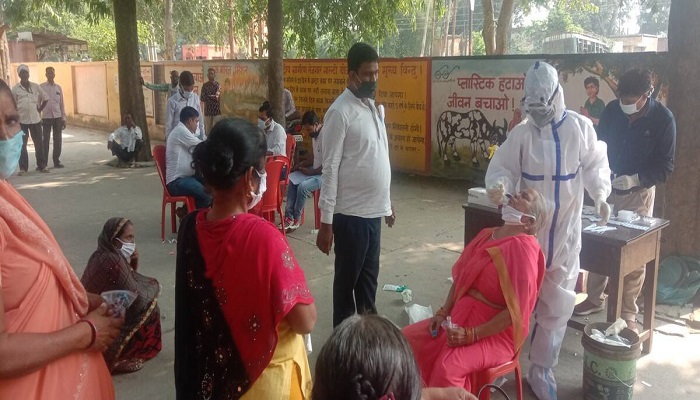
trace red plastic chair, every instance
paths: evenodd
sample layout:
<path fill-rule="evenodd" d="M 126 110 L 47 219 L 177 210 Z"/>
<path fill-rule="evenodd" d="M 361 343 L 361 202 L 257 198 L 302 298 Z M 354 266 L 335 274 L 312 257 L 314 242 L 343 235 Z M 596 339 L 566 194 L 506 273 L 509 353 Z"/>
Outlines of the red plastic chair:
<path fill-rule="evenodd" d="M 321 226 L 321 215 L 319 207 L 320 188 L 312 192 L 313 196 L 314 204 L 314 226 L 316 230 L 319 230 Z M 305 221 L 305 210 L 302 210 L 301 221 L 302 226 Z"/>
<path fill-rule="evenodd" d="M 286 151 L 287 157 L 290 161 L 290 165 L 294 166 L 293 165 L 295 157 L 296 147 L 296 140 L 295 135 L 287 134 L 286 143 Z"/>
<path fill-rule="evenodd" d="M 176 206 L 178 202 L 183 202 L 187 207 L 188 213 L 196 210 L 194 198 L 190 196 L 172 196 L 168 191 L 165 180 L 166 176 L 166 161 L 165 159 L 166 147 L 162 145 L 156 145 L 153 149 L 153 155 L 158 173 L 160 178 L 163 189 L 162 207 L 161 226 L 161 240 L 165 241 L 165 216 L 166 204 L 170 202 L 171 208 L 171 221 L 172 233 L 176 233 Z"/>
<path fill-rule="evenodd" d="M 281 161 L 285 163 L 285 167 L 283 169 L 286 173 L 284 179 L 280 179 L 279 183 L 281 196 L 284 198 L 286 195 L 286 189 L 289 183 L 289 178 L 291 167 L 291 161 L 288 157 L 282 156 L 267 156 L 266 161 L 268 163 L 271 161 Z M 280 175 L 281 177 L 281 172 Z"/>
<path fill-rule="evenodd" d="M 266 181 L 267 188 L 260 203 L 254 208 L 249 211 L 260 216 L 275 224 L 275 212 L 278 212 L 280 216 L 280 221 L 284 222 L 284 215 L 282 209 L 282 197 L 280 189 L 280 178 L 282 171 L 285 166 L 289 167 L 289 161 L 284 156 L 278 156 L 282 159 L 276 159 L 268 158 L 266 165 L 267 180 Z M 286 234 L 284 229 L 282 229 L 283 234 Z"/>
<path fill-rule="evenodd" d="M 523 400 L 522 377 L 519 360 L 520 354 L 520 349 L 511 360 L 501 365 L 477 372 L 476 384 L 475 388 L 477 391 L 485 385 L 493 383 L 498 377 L 514 372 L 515 374 L 516 396 L 517 400 Z M 482 392 L 478 400 L 490 400 L 491 391 L 486 387 Z"/>

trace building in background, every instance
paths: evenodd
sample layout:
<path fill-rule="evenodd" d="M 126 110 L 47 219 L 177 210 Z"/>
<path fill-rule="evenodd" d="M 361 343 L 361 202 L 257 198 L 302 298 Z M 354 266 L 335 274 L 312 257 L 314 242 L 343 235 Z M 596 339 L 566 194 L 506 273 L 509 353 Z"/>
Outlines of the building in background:
<path fill-rule="evenodd" d="M 606 43 L 605 39 L 596 35 L 587 33 L 560 33 L 546 37 L 543 42 L 541 51 L 545 54 L 575 54 L 598 53 L 606 53 L 611 51 L 610 46 Z"/>
<path fill-rule="evenodd" d="M 663 36 L 644 34 L 637 34 L 633 35 L 619 35 L 611 36 L 610 39 L 613 43 L 613 52 L 622 52 L 626 53 L 639 52 L 659 52 L 668 51 L 668 37 Z"/>
<path fill-rule="evenodd" d="M 54 32 L 19 32 L 17 33 L 8 33 L 8 45 L 10 53 L 10 58 L 13 63 L 41 62 L 90 61 L 88 53 L 88 41 L 68 37 L 62 34 Z"/>

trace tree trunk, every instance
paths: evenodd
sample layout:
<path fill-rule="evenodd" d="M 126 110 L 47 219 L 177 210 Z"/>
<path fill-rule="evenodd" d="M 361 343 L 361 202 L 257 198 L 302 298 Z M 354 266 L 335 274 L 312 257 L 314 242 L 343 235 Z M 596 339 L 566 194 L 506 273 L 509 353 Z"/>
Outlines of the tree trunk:
<path fill-rule="evenodd" d="M 434 56 L 433 55 L 433 47 L 435 39 L 435 35 L 436 17 L 436 13 L 434 7 L 434 3 L 433 6 L 432 12 L 431 27 L 431 32 L 430 41 L 427 54 L 430 57 Z"/>
<path fill-rule="evenodd" d="M 483 14 L 484 19 L 482 33 L 485 47 L 485 51 L 487 55 L 495 54 L 496 48 L 496 22 L 494 17 L 493 0 L 482 0 Z"/>
<path fill-rule="evenodd" d="M 453 0 L 453 12 L 452 31 L 452 35 L 450 43 L 449 54 L 449 55 L 454 56 L 454 47 L 456 34 L 457 20 L 457 0 Z"/>
<path fill-rule="evenodd" d="M 4 24 L 4 2 L 0 2 L 0 76 L 9 86 L 10 70 L 10 66 L 9 49 L 6 32 L 10 27 Z"/>
<path fill-rule="evenodd" d="M 450 18 L 451 4 L 452 0 L 446 0 L 446 10 L 444 18 L 444 37 L 442 43 L 442 48 L 440 54 L 442 56 L 449 56 L 448 49 L 448 42 L 449 34 Z"/>
<path fill-rule="evenodd" d="M 140 72 L 139 44 L 138 37 L 136 11 L 136 0 L 113 0 L 114 15 L 118 63 L 119 97 L 121 114 L 130 113 L 136 125 L 142 129 L 144 145 L 137 156 L 137 161 L 148 161 L 152 159 L 144 101 L 143 90 L 139 82 Z"/>
<path fill-rule="evenodd" d="M 670 83 L 668 104 L 676 119 L 677 135 L 675 163 L 675 170 L 666 187 L 666 198 L 661 200 L 665 205 L 665 218 L 670 219 L 671 225 L 664 233 L 663 254 L 679 254 L 700 257 L 700 213 L 697 208 L 700 202 L 700 164 L 696 161 L 700 150 L 700 135 L 696 134 L 700 121 L 700 115 L 697 111 L 696 99 L 700 89 L 700 82 L 697 78 L 697 66 L 700 62 L 700 26 L 697 22 L 700 18 L 700 1 L 673 0 L 671 4 L 668 35 L 669 41 L 669 73 Z"/>
<path fill-rule="evenodd" d="M 255 58 L 255 30 L 254 26 L 255 26 L 253 21 L 252 20 L 249 24 L 248 29 L 248 34 L 249 58 Z"/>
<path fill-rule="evenodd" d="M 238 57 L 235 56 L 235 31 L 234 8 L 234 0 L 229 0 L 228 4 L 229 12 L 228 36 L 229 42 L 229 58 L 233 59 Z"/>
<path fill-rule="evenodd" d="M 606 28 L 606 32 L 607 36 L 615 34 L 621 34 L 620 30 L 617 29 L 618 25 L 618 19 L 620 10 L 624 4 L 624 0 L 619 0 L 617 6 L 613 8 L 611 16 Z"/>
<path fill-rule="evenodd" d="M 258 25 L 257 34 L 258 38 L 257 47 L 258 58 L 264 58 L 264 53 L 266 43 L 264 17 L 263 19 L 262 15 L 258 21 Z M 269 51 L 268 56 L 269 58 Z M 269 9 L 268 12 L 269 15 Z M 269 36 L 269 30 L 268 33 Z"/>
<path fill-rule="evenodd" d="M 430 21 L 430 13 L 433 6 L 433 0 L 429 0 L 429 1 L 426 7 L 425 22 L 425 24 L 422 41 L 420 57 L 424 57 L 426 53 L 426 43 L 429 23 Z"/>
<path fill-rule="evenodd" d="M 507 53 L 509 44 L 511 25 L 512 27 L 512 20 L 514 9 L 514 0 L 504 0 L 499 13 L 498 24 L 496 28 L 496 47 L 495 54 L 503 54 Z"/>
<path fill-rule="evenodd" d="M 164 59 L 167 60 L 174 60 L 175 58 L 174 26 L 173 19 L 173 4 L 174 0 L 164 0 L 164 46 L 165 44 Z M 113 1 L 117 2 L 120 0 L 115 0 Z"/>
<path fill-rule="evenodd" d="M 282 5 L 282 0 L 268 0 L 268 17 L 267 21 L 268 35 L 268 100 L 272 107 L 273 113 L 272 118 L 284 127 L 286 126 L 285 120 L 283 100 L 283 90 L 284 86 L 283 65 L 284 50 L 283 31 L 284 27 Z"/>

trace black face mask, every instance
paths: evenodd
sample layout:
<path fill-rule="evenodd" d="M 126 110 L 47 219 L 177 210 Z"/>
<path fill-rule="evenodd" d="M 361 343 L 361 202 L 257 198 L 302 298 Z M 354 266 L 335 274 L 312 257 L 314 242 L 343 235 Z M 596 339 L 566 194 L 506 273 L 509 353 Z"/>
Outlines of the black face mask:
<path fill-rule="evenodd" d="M 353 93 L 356 97 L 361 98 L 368 98 L 375 99 L 375 95 L 377 87 L 377 81 L 362 81 L 356 77 L 359 83 Z"/>
<path fill-rule="evenodd" d="M 321 131 L 321 129 L 317 130 L 319 131 L 312 131 L 312 133 L 310 135 L 312 139 L 316 139 L 319 135 Z"/>

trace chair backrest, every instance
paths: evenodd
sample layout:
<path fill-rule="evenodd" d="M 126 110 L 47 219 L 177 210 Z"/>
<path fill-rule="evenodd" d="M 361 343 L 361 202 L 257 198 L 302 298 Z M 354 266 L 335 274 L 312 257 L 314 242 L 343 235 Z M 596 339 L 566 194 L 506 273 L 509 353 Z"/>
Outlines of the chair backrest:
<path fill-rule="evenodd" d="M 279 161 L 285 163 L 280 174 L 280 182 L 285 182 L 283 183 L 288 184 L 289 178 L 289 173 L 291 166 L 290 159 L 284 156 L 268 156 L 265 163 L 269 163 L 271 161 Z M 268 175 L 269 177 L 269 172 Z M 269 191 L 269 186 L 268 189 Z"/>
<path fill-rule="evenodd" d="M 152 152 L 156 166 L 163 188 L 165 192 L 169 194 L 167 188 L 165 180 L 166 176 L 166 161 L 165 157 L 166 151 L 166 147 L 163 145 L 155 145 Z"/>
<path fill-rule="evenodd" d="M 286 140 L 286 148 L 287 158 L 290 160 L 290 164 L 294 159 L 296 148 L 296 139 L 294 135 L 292 135 L 288 134 Z"/>
<path fill-rule="evenodd" d="M 282 198 L 280 190 L 280 181 L 282 171 L 286 164 L 288 167 L 288 159 L 287 161 L 280 159 L 268 159 L 266 166 L 267 179 L 266 182 L 266 189 L 261 202 L 261 212 L 264 212 L 277 210 L 279 204 L 281 204 Z M 279 157 L 286 158 L 282 156 L 277 156 Z"/>

